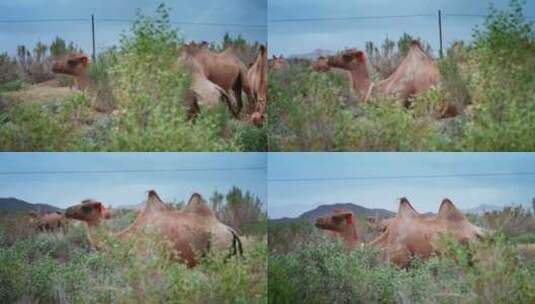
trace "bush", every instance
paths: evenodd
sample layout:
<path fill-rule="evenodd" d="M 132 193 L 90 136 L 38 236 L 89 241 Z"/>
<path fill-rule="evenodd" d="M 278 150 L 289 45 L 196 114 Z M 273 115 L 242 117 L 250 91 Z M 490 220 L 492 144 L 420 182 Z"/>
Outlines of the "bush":
<path fill-rule="evenodd" d="M 320 238 L 309 242 L 287 254 L 272 254 L 269 258 L 269 303 L 510 303 L 531 303 L 535 298 L 535 291 L 533 287 L 534 269 L 527 268 L 521 264 L 513 244 L 506 241 L 503 237 L 498 236 L 493 240 L 489 240 L 467 247 L 446 238 L 442 241 L 448 249 L 444 255 L 432 258 L 424 262 L 418 259 L 413 259 L 408 269 L 398 269 L 390 263 L 385 263 L 379 251 L 375 248 L 362 247 L 350 251 L 339 241 L 333 241 Z"/>
<path fill-rule="evenodd" d="M 21 72 L 16 60 L 12 58 L 6 53 L 0 53 L 0 86 L 3 87 L 7 83 L 17 81 L 20 79 Z M 0 89 L 0 92 L 5 91 L 2 89 Z"/>

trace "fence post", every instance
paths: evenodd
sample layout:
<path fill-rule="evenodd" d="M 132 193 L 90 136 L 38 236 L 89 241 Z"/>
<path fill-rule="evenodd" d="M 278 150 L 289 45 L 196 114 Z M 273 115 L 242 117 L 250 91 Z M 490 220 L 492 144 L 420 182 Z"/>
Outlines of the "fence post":
<path fill-rule="evenodd" d="M 94 14 L 91 15 L 92 29 L 92 47 L 93 51 L 92 56 L 93 61 L 96 61 L 96 57 L 95 42 L 95 27 Z"/>
<path fill-rule="evenodd" d="M 442 17 L 441 10 L 438 10 L 438 17 L 439 35 L 439 43 L 440 47 L 439 48 L 439 52 L 440 58 L 443 58 L 443 43 L 442 26 Z"/>

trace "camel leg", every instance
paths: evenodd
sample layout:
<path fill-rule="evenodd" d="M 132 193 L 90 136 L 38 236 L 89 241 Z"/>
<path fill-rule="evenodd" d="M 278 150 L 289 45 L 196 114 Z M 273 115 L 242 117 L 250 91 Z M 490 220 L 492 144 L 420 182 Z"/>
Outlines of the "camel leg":
<path fill-rule="evenodd" d="M 189 89 L 186 93 L 185 100 L 186 105 L 188 109 L 187 110 L 187 120 L 194 120 L 197 115 L 200 111 L 200 108 L 198 104 L 197 98 L 194 93 L 193 90 Z"/>

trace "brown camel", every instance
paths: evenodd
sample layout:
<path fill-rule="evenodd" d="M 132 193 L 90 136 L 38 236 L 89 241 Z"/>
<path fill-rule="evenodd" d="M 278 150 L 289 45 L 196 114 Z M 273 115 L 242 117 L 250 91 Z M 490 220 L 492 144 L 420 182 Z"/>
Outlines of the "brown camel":
<path fill-rule="evenodd" d="M 359 235 L 357 231 L 356 224 L 356 220 L 353 215 L 352 211 L 339 210 L 335 210 L 335 215 L 329 215 L 317 218 L 315 225 L 317 228 L 322 229 L 329 231 L 331 237 L 341 237 L 344 241 L 348 248 L 354 248 L 358 244 L 360 240 Z"/>
<path fill-rule="evenodd" d="M 247 73 L 247 80 L 251 88 L 251 92 L 254 99 L 254 103 L 256 106 L 255 110 L 251 117 L 252 122 L 256 125 L 261 125 L 264 119 L 264 115 L 267 103 L 267 51 L 264 45 L 260 45 L 260 51 L 254 63 L 249 69 Z"/>
<path fill-rule="evenodd" d="M 399 267 L 407 266 L 413 256 L 418 256 L 421 258 L 426 259 L 433 255 L 441 252 L 439 237 L 442 234 L 448 234 L 460 242 L 465 244 L 472 240 L 479 238 L 483 235 L 484 231 L 483 229 L 472 224 L 468 220 L 454 205 L 448 198 L 443 200 L 436 216 L 427 216 L 418 214 L 406 198 L 401 198 L 399 211 L 384 233 L 368 244 L 372 246 L 377 246 L 383 249 L 387 258 Z"/>
<path fill-rule="evenodd" d="M 284 69 L 288 67 L 288 63 L 282 54 L 278 57 L 274 55 L 273 54 L 271 61 L 271 69 L 276 70 L 280 70 Z"/>
<path fill-rule="evenodd" d="M 35 225 L 36 229 L 43 232 L 54 232 L 66 227 L 66 220 L 64 215 L 60 212 L 48 213 L 40 216 L 35 212 L 33 211 L 29 213 L 30 218 L 30 222 Z"/>
<path fill-rule="evenodd" d="M 441 252 L 439 238 L 440 234 L 448 234 L 455 239 L 464 244 L 481 237 L 484 233 L 483 229 L 472 224 L 466 218 L 453 204 L 448 198 L 443 200 L 437 215 L 421 214 L 417 213 L 406 198 L 401 198 L 398 214 L 393 218 L 388 219 L 389 223 L 384 232 L 366 245 L 380 247 L 388 260 L 400 267 L 407 266 L 414 255 L 424 259 Z M 349 249 L 353 248 L 361 241 L 351 212 L 339 212 L 334 215 L 318 218 L 315 225 L 321 229 L 325 229 L 335 232 L 334 235 L 343 239 Z"/>
<path fill-rule="evenodd" d="M 138 237 L 138 232 L 145 231 L 155 233 L 161 236 L 171 253 L 171 258 L 181 261 L 192 267 L 198 264 L 200 258 L 211 252 L 220 253 L 227 251 L 229 256 L 242 254 L 241 242 L 236 232 L 231 228 L 219 222 L 211 210 L 202 199 L 200 195 L 195 193 L 191 197 L 186 207 L 180 210 L 172 210 L 162 202 L 156 192 L 152 190 L 149 192 L 146 206 L 137 216 L 135 220 L 129 227 L 114 236 L 122 242 Z M 87 226 L 91 243 L 99 250 L 100 246 L 92 235 L 93 231 L 109 213 L 100 202 L 93 201 L 88 203 L 69 207 L 66 212 L 66 217 L 84 221 Z"/>
<path fill-rule="evenodd" d="M 236 100 L 233 95 L 230 95 L 222 88 L 208 79 L 204 73 L 203 69 L 199 62 L 186 52 L 183 52 L 179 58 L 180 63 L 190 72 L 191 78 L 191 83 L 186 93 L 185 99 L 188 110 L 188 119 L 192 119 L 199 113 L 202 107 L 212 108 L 219 103 L 222 96 L 225 101 L 230 111 L 234 116 L 234 108 L 237 107 Z"/>
<path fill-rule="evenodd" d="M 89 60 L 88 56 L 82 53 L 73 53 L 64 57 L 56 59 L 53 63 L 52 70 L 55 73 L 64 74 L 69 75 L 74 77 L 76 87 L 81 90 L 85 90 L 89 85 L 89 78 L 87 73 L 89 66 Z"/>
<path fill-rule="evenodd" d="M 329 66 L 346 70 L 350 72 L 352 84 L 355 94 L 358 94 L 361 99 L 367 101 L 371 96 L 386 95 L 394 96 L 397 99 L 406 102 L 409 97 L 417 95 L 427 90 L 438 83 L 440 75 L 437 65 L 422 49 L 418 41 L 413 41 L 405 58 L 401 61 L 400 65 L 391 76 L 384 80 L 377 83 L 371 82 L 366 64 L 366 59 L 364 53 L 355 49 L 348 49 L 336 55 L 328 57 L 327 61 Z"/>
<path fill-rule="evenodd" d="M 247 68 L 244 63 L 240 61 L 231 48 L 229 48 L 220 53 L 213 52 L 208 49 L 207 43 L 196 44 L 195 41 L 184 47 L 184 51 L 194 58 L 200 65 L 206 78 L 223 89 L 229 95 L 233 94 L 237 103 L 236 107 L 232 107 L 231 112 L 237 118 L 243 106 L 242 99 L 242 90 L 246 93 L 249 103 L 249 113 L 252 113 L 254 109 L 254 99 L 251 93 L 250 87 L 247 81 Z M 228 99 L 228 104 L 231 105 L 232 101 Z"/>
<path fill-rule="evenodd" d="M 319 56 L 311 65 L 312 69 L 318 72 L 328 72 L 330 69 L 331 68 L 329 64 L 328 65 L 328 60 L 326 57 L 322 56 Z"/>

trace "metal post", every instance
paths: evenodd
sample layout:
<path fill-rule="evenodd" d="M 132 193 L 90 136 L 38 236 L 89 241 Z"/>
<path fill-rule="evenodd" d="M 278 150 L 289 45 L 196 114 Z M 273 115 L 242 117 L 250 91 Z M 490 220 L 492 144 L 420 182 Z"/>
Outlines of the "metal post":
<path fill-rule="evenodd" d="M 442 19 L 441 10 L 438 10 L 438 16 L 439 34 L 439 43 L 440 47 L 439 52 L 440 58 L 443 58 L 443 43 L 442 26 Z"/>
<path fill-rule="evenodd" d="M 92 46 L 93 50 L 92 57 L 93 61 L 96 61 L 96 57 L 95 42 L 95 27 L 94 14 L 91 15 L 92 29 Z"/>

